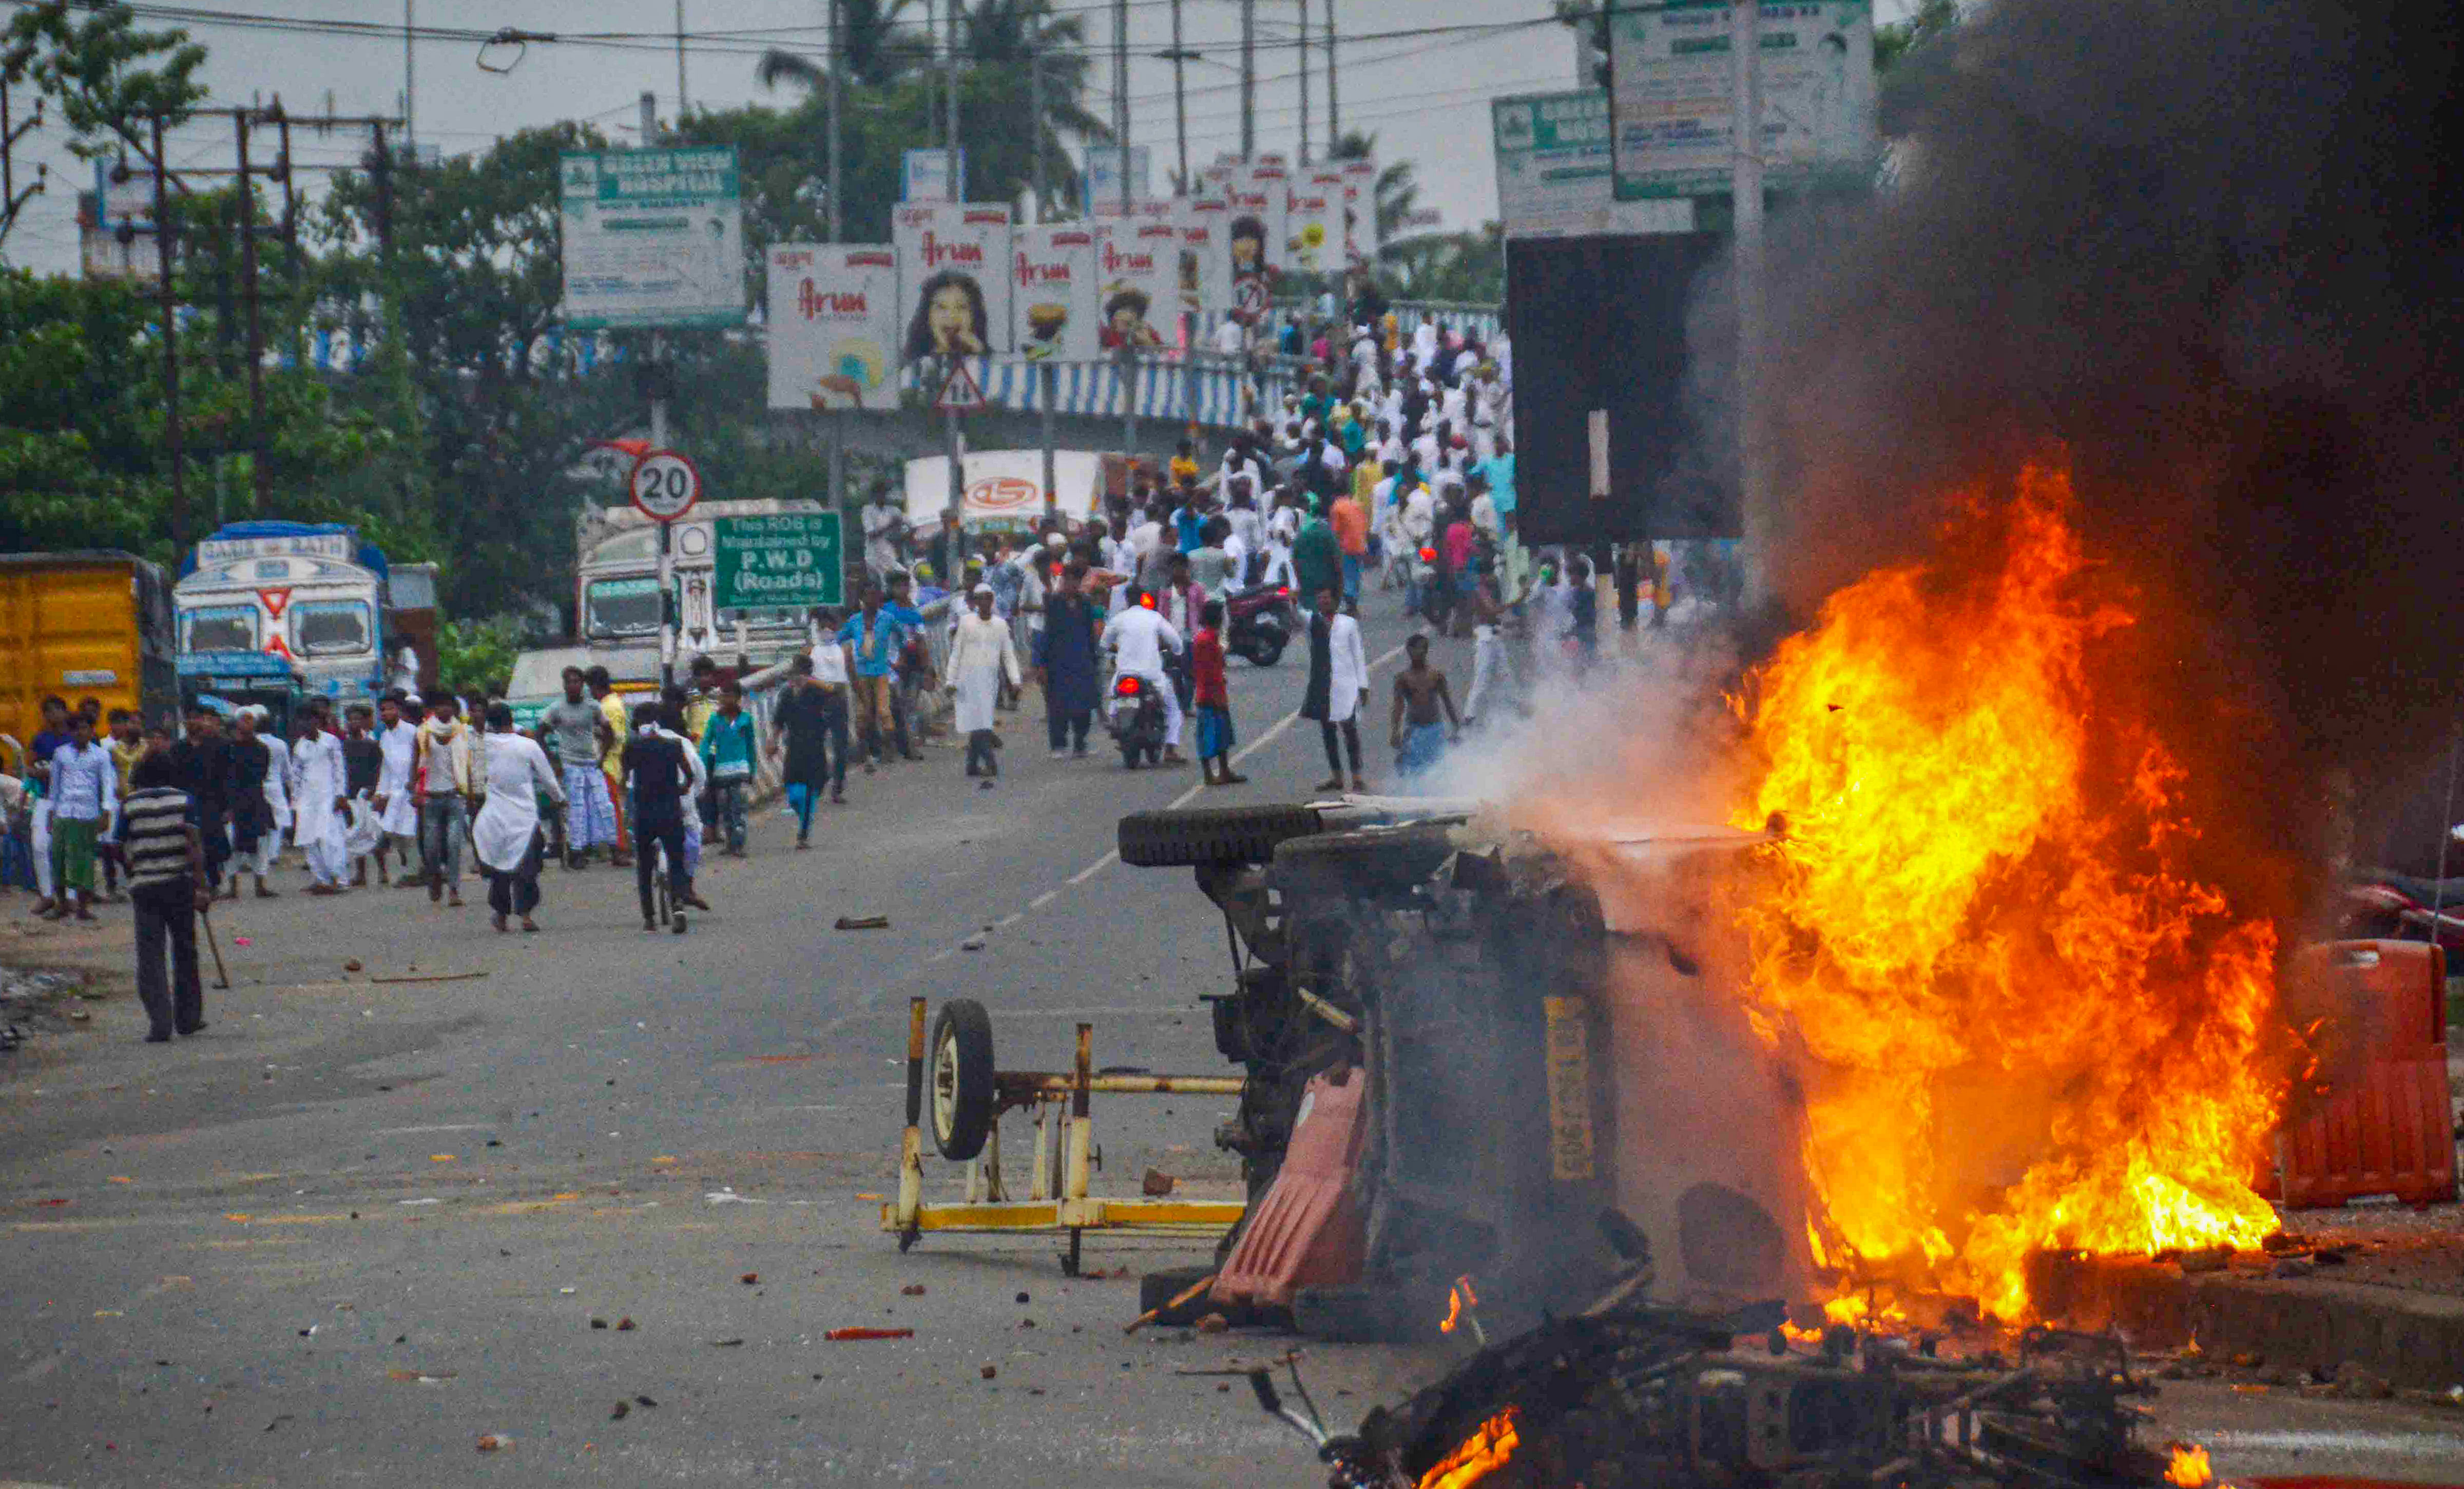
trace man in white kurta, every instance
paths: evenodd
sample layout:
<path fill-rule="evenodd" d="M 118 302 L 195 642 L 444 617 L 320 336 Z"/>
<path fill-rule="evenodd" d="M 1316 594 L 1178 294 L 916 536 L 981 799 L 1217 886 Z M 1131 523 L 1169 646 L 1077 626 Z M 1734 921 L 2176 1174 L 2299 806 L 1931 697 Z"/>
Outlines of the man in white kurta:
<path fill-rule="evenodd" d="M 310 895 L 341 894 L 348 869 L 346 843 L 347 771 L 341 737 L 330 728 L 326 714 L 311 710 L 298 741 L 292 749 L 294 838 L 302 849 L 312 879 Z"/>
<path fill-rule="evenodd" d="M 966 775 L 982 777 L 985 788 L 998 773 L 995 713 L 1002 680 L 1014 687 L 1023 684 L 1023 675 L 1008 626 L 994 614 L 994 591 L 989 585 L 979 584 L 969 594 L 970 611 L 957 621 L 946 671 L 956 697 L 956 727 L 968 736 Z"/>
<path fill-rule="evenodd" d="M 406 869 L 415 861 L 415 845 L 418 829 L 418 812 L 411 799 L 411 782 L 417 748 L 417 726 L 403 716 L 402 705 L 390 697 L 380 701 L 378 742 L 383 755 L 374 803 L 385 837 L 396 849 Z M 378 852 L 382 862 L 383 845 Z"/>
<path fill-rule="evenodd" d="M 488 891 L 494 927 L 500 933 L 508 930 L 507 916 L 519 915 L 524 932 L 538 929 L 531 916 L 539 902 L 539 792 L 561 804 L 566 800 L 563 785 L 538 742 L 515 731 L 510 706 L 500 702 L 489 706 L 487 733 L 481 739 L 485 802 L 472 825 L 472 838 Z"/>

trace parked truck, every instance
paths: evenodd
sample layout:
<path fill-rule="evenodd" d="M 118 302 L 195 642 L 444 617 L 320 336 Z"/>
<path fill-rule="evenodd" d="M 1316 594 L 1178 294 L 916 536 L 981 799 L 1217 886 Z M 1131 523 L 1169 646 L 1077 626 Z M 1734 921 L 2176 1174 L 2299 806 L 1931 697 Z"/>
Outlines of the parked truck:
<path fill-rule="evenodd" d="M 561 696 L 561 671 L 565 665 L 606 666 L 621 692 L 653 690 L 659 682 L 662 608 L 658 583 L 658 525 L 630 506 L 586 508 L 577 517 L 573 639 L 567 645 L 524 651 L 517 660 L 508 697 L 525 722 Z M 822 511 L 820 504 L 801 500 L 701 500 L 671 530 L 670 602 L 678 631 L 675 664 L 680 675 L 693 655 L 705 654 L 732 666 L 740 653 L 758 669 L 776 663 L 810 640 L 805 611 L 798 606 L 720 611 L 715 609 L 715 522 L 725 518 L 780 516 Z"/>
<path fill-rule="evenodd" d="M 106 709 L 136 709 L 150 722 L 169 719 L 176 697 L 171 586 L 161 567 L 117 549 L 0 555 L 0 733 L 26 743 L 40 727 L 40 700 L 54 694 L 73 704 L 91 695 Z"/>
<path fill-rule="evenodd" d="M 342 700 L 373 697 L 386 686 L 392 599 L 385 555 L 348 525 L 261 521 L 227 524 L 195 545 L 174 589 L 180 666 L 188 675 L 252 675 L 279 669 L 263 658 L 277 658 L 298 674 L 306 690 Z"/>

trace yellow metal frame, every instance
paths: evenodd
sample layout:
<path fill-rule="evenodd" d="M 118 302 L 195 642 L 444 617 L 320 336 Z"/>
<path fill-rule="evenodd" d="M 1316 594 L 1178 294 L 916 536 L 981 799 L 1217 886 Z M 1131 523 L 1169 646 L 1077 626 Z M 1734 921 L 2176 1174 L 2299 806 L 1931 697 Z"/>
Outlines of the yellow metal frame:
<path fill-rule="evenodd" d="M 907 1121 L 901 1139 L 897 1198 L 881 1206 L 881 1230 L 899 1236 L 903 1252 L 924 1233 L 1067 1233 L 1069 1244 L 1064 1269 L 1075 1275 L 1083 1233 L 1089 1230 L 1185 1236 L 1228 1229 L 1245 1214 L 1244 1202 L 1097 1197 L 1089 1193 L 1091 1143 L 1090 1094 L 1109 1087 L 1135 1092 L 1239 1094 L 1243 1083 L 1238 1078 L 1099 1078 L 1092 1075 L 1091 1024 L 1077 1024 L 1074 1067 L 1067 1077 L 1002 1075 L 999 1082 L 1034 1108 L 1033 1166 L 1026 1198 L 1012 1200 L 1005 1189 L 1001 1173 L 998 1111 L 983 1152 L 964 1166 L 964 1199 L 951 1203 L 924 1200 L 922 1115 L 926 1033 L 926 999 L 910 999 Z"/>

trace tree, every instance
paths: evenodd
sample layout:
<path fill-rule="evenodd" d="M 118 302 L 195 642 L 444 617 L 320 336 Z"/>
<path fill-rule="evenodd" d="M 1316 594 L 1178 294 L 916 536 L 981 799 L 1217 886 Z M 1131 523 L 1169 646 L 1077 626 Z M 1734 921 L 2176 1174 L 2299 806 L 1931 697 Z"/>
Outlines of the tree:
<path fill-rule="evenodd" d="M 896 21 L 913 0 L 824 0 L 838 7 L 839 55 L 845 59 L 847 83 L 861 86 L 875 86 L 897 80 L 929 60 L 929 52 L 920 39 L 899 30 Z M 767 88 L 782 80 L 800 81 L 819 91 L 827 73 L 803 54 L 774 50 L 765 54 L 757 65 L 756 77 Z"/>
<path fill-rule="evenodd" d="M 1960 23 L 1961 15 L 1958 0 L 1919 0 L 1915 8 L 1903 20 L 1875 26 L 1875 67 L 1878 74 L 1887 73 L 1916 50 L 1946 34 Z"/>
<path fill-rule="evenodd" d="M 40 0 L 19 11 L 0 33 L 0 65 L 13 78 L 30 76 L 40 91 L 55 102 L 70 131 L 69 147 L 82 159 L 101 158 L 126 148 L 151 162 L 151 120 L 160 116 L 167 125 L 181 123 L 209 90 L 193 77 L 208 54 L 182 30 L 138 31 L 132 7 L 122 4 L 76 4 L 69 0 Z"/>

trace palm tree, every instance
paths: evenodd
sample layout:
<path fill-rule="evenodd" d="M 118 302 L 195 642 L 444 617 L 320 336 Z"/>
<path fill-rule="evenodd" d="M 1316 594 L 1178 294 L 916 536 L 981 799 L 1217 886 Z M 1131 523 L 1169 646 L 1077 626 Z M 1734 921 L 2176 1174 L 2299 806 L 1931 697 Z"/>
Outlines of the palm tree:
<path fill-rule="evenodd" d="M 1394 161 L 1380 168 L 1374 189 L 1375 218 L 1380 245 L 1393 243 L 1417 208 L 1418 188 L 1414 166 L 1408 161 Z M 1351 130 L 1340 136 L 1329 149 L 1330 160 L 1376 159 L 1376 135 Z"/>
<path fill-rule="evenodd" d="M 839 52 L 845 62 L 847 82 L 857 86 L 871 86 L 896 81 L 930 59 L 922 40 L 898 30 L 897 21 L 913 0 L 833 0 L 838 7 Z M 826 81 L 826 70 L 803 55 L 775 50 L 765 53 L 757 65 L 756 77 L 764 87 L 774 87 L 783 78 L 817 90 Z"/>
<path fill-rule="evenodd" d="M 976 70 L 1006 74 L 1025 86 L 1030 60 L 1041 56 L 1045 106 L 1034 138 L 1055 197 L 1066 200 L 1077 194 L 1078 173 L 1063 132 L 1089 141 L 1110 141 L 1111 128 L 1084 107 L 1090 65 L 1083 15 L 1058 16 L 1050 0 L 979 0 L 959 15 L 960 53 Z M 1028 155 L 1026 176 L 1033 179 L 1033 154 Z"/>

